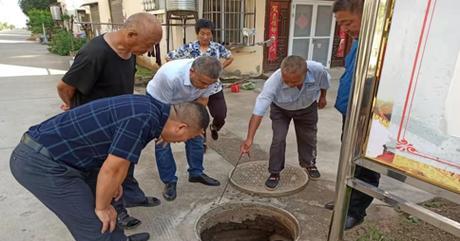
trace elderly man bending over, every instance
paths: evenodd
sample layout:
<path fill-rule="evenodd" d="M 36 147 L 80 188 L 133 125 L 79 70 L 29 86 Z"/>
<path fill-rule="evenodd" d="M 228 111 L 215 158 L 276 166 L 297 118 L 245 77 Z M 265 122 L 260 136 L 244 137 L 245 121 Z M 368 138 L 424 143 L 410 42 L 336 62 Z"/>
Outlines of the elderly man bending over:
<path fill-rule="evenodd" d="M 295 128 L 297 141 L 299 162 L 300 166 L 304 167 L 307 173 L 311 179 L 316 179 L 321 176 L 316 166 L 316 143 L 318 114 L 317 110 L 326 107 L 326 92 L 330 85 L 330 76 L 321 63 L 310 61 L 306 61 L 302 58 L 298 56 L 288 56 L 283 61 L 281 65 L 281 69 L 277 70 L 265 83 L 262 91 L 257 98 L 254 110 L 250 121 L 246 140 L 241 145 L 240 150 L 241 154 L 249 153 L 253 142 L 256 131 L 259 126 L 264 115 L 270 106 L 270 118 L 272 121 L 273 137 L 270 150 L 269 169 L 270 175 L 265 184 L 267 189 L 272 190 L 276 188 L 279 182 L 280 176 L 280 172 L 284 169 L 285 159 L 286 138 L 291 120 L 293 120 Z"/>

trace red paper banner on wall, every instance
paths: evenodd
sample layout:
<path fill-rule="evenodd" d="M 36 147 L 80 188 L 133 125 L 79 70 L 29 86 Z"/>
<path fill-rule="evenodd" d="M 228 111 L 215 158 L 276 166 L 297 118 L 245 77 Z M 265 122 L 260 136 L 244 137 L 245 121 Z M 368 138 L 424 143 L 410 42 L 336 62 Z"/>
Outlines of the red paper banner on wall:
<path fill-rule="evenodd" d="M 272 3 L 270 10 L 269 29 L 269 33 L 268 37 L 275 39 L 269 48 L 268 53 L 268 61 L 276 61 L 278 57 L 278 52 L 277 54 L 278 46 L 278 41 L 279 23 L 278 23 L 280 15 L 280 7 L 279 3 Z"/>
<path fill-rule="evenodd" d="M 343 30 L 343 28 L 340 28 L 339 32 L 339 36 L 340 40 L 338 48 L 336 55 L 336 56 L 340 58 L 345 56 L 345 52 L 346 44 L 347 35 L 346 31 Z"/>

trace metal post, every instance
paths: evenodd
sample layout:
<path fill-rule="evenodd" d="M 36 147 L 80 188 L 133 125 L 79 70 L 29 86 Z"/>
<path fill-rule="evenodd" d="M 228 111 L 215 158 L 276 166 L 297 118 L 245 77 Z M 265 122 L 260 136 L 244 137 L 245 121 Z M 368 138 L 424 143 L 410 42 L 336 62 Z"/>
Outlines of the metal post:
<path fill-rule="evenodd" d="M 362 101 L 365 93 L 365 88 L 369 87 L 367 83 L 374 81 L 376 69 L 376 64 L 370 61 L 377 61 L 378 58 L 371 58 L 373 53 L 379 55 L 379 51 L 371 51 L 380 48 L 381 39 L 376 38 L 375 31 L 377 20 L 379 5 L 386 5 L 389 0 L 366 0 L 362 15 L 362 24 L 360 32 L 359 48 L 357 56 L 353 85 L 350 98 L 348 105 L 349 111 L 346 119 L 343 140 L 341 150 L 339 167 L 336 188 L 336 194 L 335 205 L 328 237 L 328 241 L 338 241 L 343 239 L 344 224 L 347 213 L 349 200 L 352 189 L 347 185 L 347 180 L 353 177 L 355 166 L 353 161 L 359 157 L 362 151 L 361 146 L 363 137 L 362 132 L 364 131 L 366 123 L 363 123 L 362 112 L 363 105 Z"/>
<path fill-rule="evenodd" d="M 225 36 L 224 29 L 226 29 L 225 14 L 226 9 L 225 4 L 226 6 L 226 2 L 225 0 L 221 0 L 221 9 L 220 7 L 221 15 L 221 27 L 220 25 L 221 33 L 221 42 L 225 43 Z"/>
<path fill-rule="evenodd" d="M 43 37 L 43 42 L 41 43 L 46 44 L 48 44 L 48 41 L 46 31 L 44 24 L 45 23 L 42 23 Z"/>

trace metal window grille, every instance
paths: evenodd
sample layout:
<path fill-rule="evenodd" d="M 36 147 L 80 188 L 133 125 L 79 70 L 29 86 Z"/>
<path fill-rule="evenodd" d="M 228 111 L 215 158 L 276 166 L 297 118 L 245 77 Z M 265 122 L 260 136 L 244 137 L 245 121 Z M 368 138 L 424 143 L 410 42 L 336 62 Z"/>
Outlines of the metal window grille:
<path fill-rule="evenodd" d="M 213 21 L 215 25 L 214 41 L 227 45 L 255 45 L 255 40 L 254 36 L 248 36 L 243 33 L 243 29 L 255 29 L 255 0 L 203 0 L 203 17 Z"/>
<path fill-rule="evenodd" d="M 146 11 L 150 11 L 159 9 L 159 0 L 143 0 L 142 3 L 144 7 L 145 12 Z"/>

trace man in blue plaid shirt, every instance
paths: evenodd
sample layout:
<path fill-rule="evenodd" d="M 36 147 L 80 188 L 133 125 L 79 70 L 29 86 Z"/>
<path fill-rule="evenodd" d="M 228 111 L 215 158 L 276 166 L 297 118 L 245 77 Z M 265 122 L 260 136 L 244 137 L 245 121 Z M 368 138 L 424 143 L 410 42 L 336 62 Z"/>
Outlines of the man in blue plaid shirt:
<path fill-rule="evenodd" d="M 23 136 L 20 142 L 11 155 L 10 168 L 15 178 L 61 219 L 77 241 L 127 241 L 148 240 L 148 233 L 147 237 L 131 236 L 127 237 L 116 223 L 117 213 L 111 204 L 112 198 L 119 199 L 122 195 L 122 183 L 126 176 L 131 163 L 136 164 L 144 147 L 153 139 L 169 142 L 182 142 L 201 134 L 209 123 L 209 116 L 205 107 L 196 103 L 184 103 L 171 106 L 160 102 L 149 96 L 131 95 L 124 95 L 94 101 L 60 114 L 30 128 Z"/>

